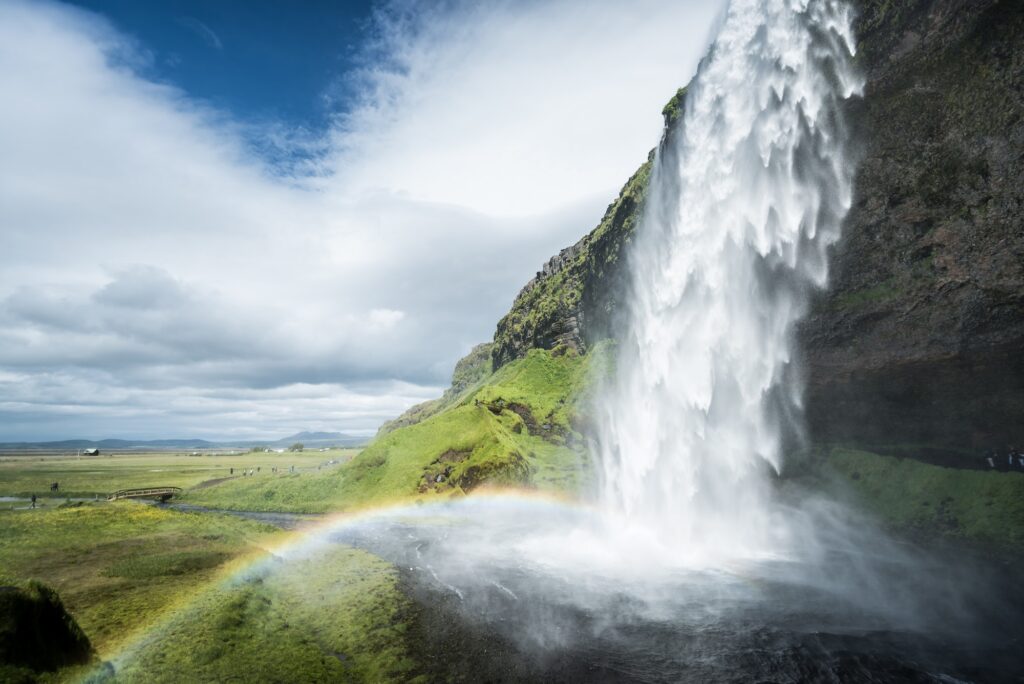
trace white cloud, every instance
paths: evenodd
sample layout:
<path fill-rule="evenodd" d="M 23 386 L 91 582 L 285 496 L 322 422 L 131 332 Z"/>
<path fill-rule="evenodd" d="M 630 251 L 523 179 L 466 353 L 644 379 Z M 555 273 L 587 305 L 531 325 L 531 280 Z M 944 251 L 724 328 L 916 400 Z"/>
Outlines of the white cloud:
<path fill-rule="evenodd" d="M 335 135 L 337 175 L 330 182 L 352 190 L 396 192 L 420 200 L 456 205 L 505 216 L 529 216 L 606 194 L 619 186 L 640 163 L 661 132 L 661 107 L 694 71 L 720 3 L 705 0 L 610 2 L 461 2 L 423 15 L 423 3 L 403 4 L 382 13 L 378 46 L 385 59 L 362 72 L 367 98 L 343 120 Z"/>
<path fill-rule="evenodd" d="M 171 87 L 142 77 L 153 56 L 95 15 L 53 3 L 10 0 L 0 4 L 0 254 L 0 440 L 75 436 L 252 434 L 310 428 L 367 430 L 411 403 L 437 392 L 458 356 L 492 334 L 494 324 L 542 261 L 586 232 L 659 136 L 659 106 L 694 71 L 717 3 L 639 2 L 457 3 L 416 15 L 391 7 L 380 15 L 376 43 L 360 76 L 361 103 L 322 141 L 276 125 L 265 130 L 266 147 L 298 145 L 321 152 L 314 177 L 284 178 L 248 144 L 253 132 Z"/>
<path fill-rule="evenodd" d="M 405 313 L 399 310 L 385 309 L 373 309 L 369 315 L 369 321 L 372 328 L 379 330 L 387 330 L 394 327 L 405 317 Z"/>
<path fill-rule="evenodd" d="M 219 36 L 208 25 L 193 17 L 182 17 L 177 20 L 180 25 L 197 35 L 208 47 L 218 50 L 223 50 L 223 44 Z"/>

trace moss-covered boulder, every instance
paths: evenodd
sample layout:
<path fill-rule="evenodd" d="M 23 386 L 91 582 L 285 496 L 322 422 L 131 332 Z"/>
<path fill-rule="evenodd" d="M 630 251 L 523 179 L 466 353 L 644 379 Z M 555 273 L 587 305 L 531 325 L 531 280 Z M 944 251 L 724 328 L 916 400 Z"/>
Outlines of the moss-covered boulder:
<path fill-rule="evenodd" d="M 56 591 L 38 581 L 24 583 L 0 583 L 0 678 L 4 681 L 32 680 L 33 673 L 52 672 L 68 666 L 88 663 L 93 657 L 93 650 L 89 640 L 72 616 L 68 613 Z"/>

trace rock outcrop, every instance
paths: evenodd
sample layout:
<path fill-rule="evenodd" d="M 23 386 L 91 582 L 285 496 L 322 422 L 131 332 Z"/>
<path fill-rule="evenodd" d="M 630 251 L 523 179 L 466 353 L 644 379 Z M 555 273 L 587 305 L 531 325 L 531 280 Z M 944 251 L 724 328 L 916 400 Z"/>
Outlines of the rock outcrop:
<path fill-rule="evenodd" d="M 860 0 L 857 4 L 858 63 L 866 78 L 865 98 L 851 102 L 848 114 L 861 152 L 854 204 L 833 257 L 832 287 L 818 296 L 799 334 L 808 381 L 807 414 L 812 438 L 818 441 L 848 441 L 879 444 L 935 444 L 951 448 L 982 448 L 1024 443 L 1024 225 L 1024 43 L 1024 3 L 1001 0 Z M 651 163 L 650 158 L 629 181 L 595 230 L 551 260 L 518 295 L 509 314 L 498 323 L 492 353 L 495 370 L 533 348 L 570 347 L 582 352 L 615 331 L 626 286 L 623 265 L 640 213 Z M 665 108 L 666 131 L 680 114 L 685 91 L 680 91 Z"/>
<path fill-rule="evenodd" d="M 648 159 L 628 181 L 617 198 L 607 209 L 598 227 L 571 247 L 564 249 L 547 263 L 517 296 L 510 312 L 499 321 L 492 349 L 494 369 L 523 356 L 530 348 L 552 349 L 562 345 L 583 352 L 596 341 L 610 337 L 621 309 L 621 301 L 625 288 L 625 253 L 637 224 L 653 159 L 653 152 Z"/>
<path fill-rule="evenodd" d="M 34 581 L 24 585 L 0 586 L 0 681 L 34 681 L 39 673 L 56 671 L 67 666 L 89 663 L 95 656 L 90 642 L 73 617 L 68 613 L 56 592 L 43 584 Z"/>

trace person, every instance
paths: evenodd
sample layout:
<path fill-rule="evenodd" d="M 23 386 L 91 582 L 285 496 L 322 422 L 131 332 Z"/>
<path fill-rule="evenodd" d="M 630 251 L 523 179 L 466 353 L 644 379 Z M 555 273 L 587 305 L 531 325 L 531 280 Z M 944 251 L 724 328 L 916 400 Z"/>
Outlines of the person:
<path fill-rule="evenodd" d="M 31 505 L 32 509 L 35 509 L 36 507 L 37 496 L 33 493 L 31 496 Z"/>
<path fill-rule="evenodd" d="M 232 475 L 233 475 L 233 471 L 234 471 L 233 467 L 231 468 L 230 469 L 229 474 Z"/>

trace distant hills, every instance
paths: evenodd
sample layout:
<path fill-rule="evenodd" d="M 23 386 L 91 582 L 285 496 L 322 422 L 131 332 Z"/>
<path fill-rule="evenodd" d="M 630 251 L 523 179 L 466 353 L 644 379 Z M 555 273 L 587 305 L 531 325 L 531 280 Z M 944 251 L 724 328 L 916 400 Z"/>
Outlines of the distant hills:
<path fill-rule="evenodd" d="M 71 450 L 97 448 L 103 450 L 162 449 L 250 448 L 260 446 L 275 448 L 286 448 L 296 443 L 301 443 L 306 447 L 347 446 L 359 446 L 366 443 L 369 437 L 351 435 L 339 432 L 304 431 L 276 440 L 251 440 L 211 441 L 200 439 L 175 439 L 141 440 L 108 439 L 98 440 L 75 439 L 43 442 L 18 442 L 0 443 L 0 449 L 26 449 Z"/>

